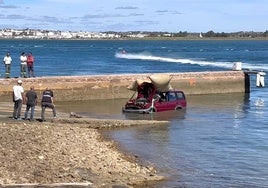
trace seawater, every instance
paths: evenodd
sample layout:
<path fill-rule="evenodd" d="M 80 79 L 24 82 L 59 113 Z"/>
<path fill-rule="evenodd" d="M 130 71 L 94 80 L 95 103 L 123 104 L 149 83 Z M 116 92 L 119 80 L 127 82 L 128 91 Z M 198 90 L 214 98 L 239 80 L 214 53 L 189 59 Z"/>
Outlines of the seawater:
<path fill-rule="evenodd" d="M 148 119 L 169 120 L 171 124 L 164 126 L 143 126 L 105 131 L 104 134 L 118 142 L 123 150 L 137 156 L 143 163 L 151 163 L 156 166 L 160 173 L 167 177 L 167 181 L 159 183 L 156 187 L 268 187 L 268 138 L 267 87 L 257 89 L 254 74 L 251 78 L 251 94 L 226 94 L 191 96 L 187 96 L 188 108 L 183 111 L 172 111 L 145 115 L 129 114 L 122 114 L 121 109 L 127 99 L 119 99 L 103 101 L 99 100 L 71 103 L 56 103 L 59 110 L 68 112 L 74 111 L 83 115 L 101 118 L 140 119 Z M 145 41 L 141 40 L 125 41 L 73 41 L 41 40 L 1 40 L 0 53 L 4 56 L 6 51 L 10 51 L 13 59 L 12 73 L 13 77 L 19 76 L 19 54 L 23 51 L 27 52 L 31 51 L 36 57 L 35 70 L 37 76 L 89 75 L 143 73 L 180 72 L 213 71 L 230 70 L 235 62 L 242 62 L 242 69 L 268 71 L 268 41 L 255 40 L 245 41 L 234 41 L 228 40 L 220 41 Z M 267 75 L 264 82 L 267 83 Z M 176 89 L 180 86 L 172 86 Z M 123 49 L 127 53 L 122 53 Z"/>
<path fill-rule="evenodd" d="M 19 59 L 21 52 L 32 52 L 35 57 L 35 65 L 34 65 L 36 76 L 51 76 L 84 75 L 115 74 L 140 73 L 182 72 L 230 70 L 235 62 L 241 62 L 244 69 L 268 71 L 267 59 L 268 41 L 231 41 L 227 40 L 221 41 L 202 41 L 168 41 L 160 40 L 152 41 L 142 40 L 120 41 L 110 41 L 56 40 L 0 40 L 0 55 L 4 56 L 6 52 L 10 52 L 13 62 L 11 72 L 11 77 L 16 77 L 20 76 Z M 4 66 L 0 75 L 3 77 L 4 71 Z"/>
<path fill-rule="evenodd" d="M 127 100 L 122 99 L 110 100 L 96 100 L 85 102 L 79 102 L 74 105 L 68 102 L 62 103 L 58 106 L 68 112 L 73 110 L 82 115 L 99 118 L 137 119 L 158 120 L 167 120 L 171 122 L 167 125 L 149 125 L 103 131 L 105 136 L 118 142 L 122 150 L 132 155 L 139 156 L 139 160 L 146 165 L 155 165 L 160 174 L 165 176 L 168 179 L 154 186 L 155 187 L 254 187 L 268 187 L 268 132 L 267 97 L 263 92 L 267 93 L 267 88 L 262 90 L 255 90 L 251 95 L 243 94 L 231 94 L 187 96 L 188 106 L 186 110 L 178 111 L 172 111 L 150 114 L 122 114 L 121 108 Z"/>

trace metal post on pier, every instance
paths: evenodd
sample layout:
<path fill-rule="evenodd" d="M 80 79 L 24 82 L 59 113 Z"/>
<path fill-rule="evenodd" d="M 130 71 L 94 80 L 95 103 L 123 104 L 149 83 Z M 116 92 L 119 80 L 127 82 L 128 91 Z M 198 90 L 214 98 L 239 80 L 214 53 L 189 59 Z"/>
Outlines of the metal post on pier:
<path fill-rule="evenodd" d="M 244 70 L 245 76 L 245 93 L 250 93 L 250 75 L 254 75 L 252 74 L 256 75 L 256 87 L 265 87 L 265 80 L 264 82 L 265 78 L 264 80 L 266 74 L 265 72 L 261 70 L 262 71 L 256 71 Z"/>
<path fill-rule="evenodd" d="M 258 72 L 256 76 L 257 76 L 256 79 L 256 86 L 259 87 L 264 87 L 265 85 L 264 76 L 265 78 L 265 72 L 261 71 L 259 72 Z"/>

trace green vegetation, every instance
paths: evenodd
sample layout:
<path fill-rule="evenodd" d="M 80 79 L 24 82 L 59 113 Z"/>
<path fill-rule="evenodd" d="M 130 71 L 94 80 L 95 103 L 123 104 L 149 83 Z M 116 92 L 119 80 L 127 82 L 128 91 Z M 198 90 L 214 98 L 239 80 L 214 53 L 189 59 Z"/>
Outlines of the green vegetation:
<path fill-rule="evenodd" d="M 268 39 L 268 29 L 264 32 L 244 31 L 226 33 L 224 32 L 215 32 L 211 30 L 211 31 L 200 33 L 193 33 L 185 31 L 180 31 L 176 33 L 164 32 L 142 32 L 138 31 L 132 32 L 111 32 L 111 33 L 115 33 L 119 34 L 124 38 L 129 38 L 130 35 L 141 35 L 141 34 L 146 38 L 167 38 L 180 39 L 178 38 L 185 39 L 183 38 L 188 39 L 205 38 L 210 39 L 208 38 L 215 39 L 222 39 L 227 38 L 225 39 L 233 38 L 240 39 L 238 38 L 245 39 L 255 39 L 257 38 Z M 105 33 L 110 33 L 109 31 Z"/>

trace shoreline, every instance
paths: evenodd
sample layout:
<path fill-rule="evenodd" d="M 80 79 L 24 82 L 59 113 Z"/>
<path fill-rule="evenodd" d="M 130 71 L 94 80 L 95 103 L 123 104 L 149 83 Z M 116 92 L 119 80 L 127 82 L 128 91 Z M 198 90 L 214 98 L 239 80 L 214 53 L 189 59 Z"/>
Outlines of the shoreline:
<path fill-rule="evenodd" d="M 0 38 L 0 42 L 2 40 L 34 40 L 36 41 L 41 40 L 45 41 L 45 40 L 49 41 L 53 40 L 66 41 L 118 41 L 137 40 L 145 40 L 143 41 L 150 40 L 174 40 L 183 41 L 190 40 L 188 41 L 194 40 L 199 41 L 197 40 L 204 41 L 231 40 L 239 40 L 243 41 L 243 40 L 247 41 L 246 40 L 252 41 L 250 40 L 264 40 L 264 41 L 268 40 L 268 37 L 153 37 L 133 38 L 115 38 L 117 39 L 111 38 L 69 38 L 71 39 L 65 38 L 30 38 L 24 37 L 26 38 Z"/>
<path fill-rule="evenodd" d="M 153 166 L 145 166 L 140 163 L 137 156 L 131 156 L 121 151 L 117 144 L 112 140 L 104 138 L 98 130 L 103 129 L 119 127 L 140 126 L 151 124 L 167 124 L 168 122 L 153 121 L 139 120 L 141 121 L 127 120 L 108 120 L 85 118 L 70 118 L 67 114 L 59 113 L 59 118 L 55 119 L 48 118 L 47 122 L 40 122 L 18 121 L 10 119 L 7 114 L 0 116 L 0 126 L 1 132 L 0 143 L 0 150 L 1 154 L 0 159 L 1 166 L 0 171 L 2 175 L 0 179 L 0 185 L 4 187 L 33 187 L 37 185 L 47 187 L 57 185 L 57 187 L 85 185 L 91 187 L 111 187 L 115 186 L 130 187 L 145 187 L 156 183 L 165 179 L 165 177 L 161 176 Z M 8 109 L 12 109 L 12 102 L 1 102 L 0 112 L 4 112 Z M 40 110 L 38 106 L 35 117 L 39 117 Z"/>

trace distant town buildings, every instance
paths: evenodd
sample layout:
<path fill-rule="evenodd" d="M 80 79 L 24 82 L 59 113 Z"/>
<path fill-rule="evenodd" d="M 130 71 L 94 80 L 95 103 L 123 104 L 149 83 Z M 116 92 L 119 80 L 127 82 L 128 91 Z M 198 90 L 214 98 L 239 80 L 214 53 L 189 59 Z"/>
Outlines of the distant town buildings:
<path fill-rule="evenodd" d="M 222 33 L 216 33 L 212 31 L 209 31 L 205 33 L 189 33 L 185 31 L 183 32 L 181 31 L 177 33 L 163 32 L 144 32 L 140 31 L 126 32 L 116 32 L 112 31 L 108 32 L 94 32 L 80 31 L 76 32 L 72 31 L 56 31 L 48 30 L 32 29 L 26 28 L 28 29 L 15 30 L 17 29 L 0 29 L 0 39 L 130 39 L 153 38 L 158 37 L 173 38 L 177 37 L 178 38 L 219 38 L 219 37 L 224 38 L 232 37 L 237 38 L 247 38 L 268 37 L 268 31 L 262 32 L 252 32 L 254 31 L 246 32 L 242 31 L 238 32 L 228 33 L 220 32 Z"/>
<path fill-rule="evenodd" d="M 127 33 L 129 34 L 124 33 L 124 34 L 120 33 L 110 32 L 91 32 L 81 31 L 77 32 L 69 31 L 55 31 L 43 30 L 25 29 L 21 30 L 9 29 L 3 29 L 1 30 L 0 31 L 0 38 L 24 39 L 117 39 L 126 37 L 133 38 L 142 38 L 148 36 L 147 34 L 137 33 L 139 34 Z"/>

